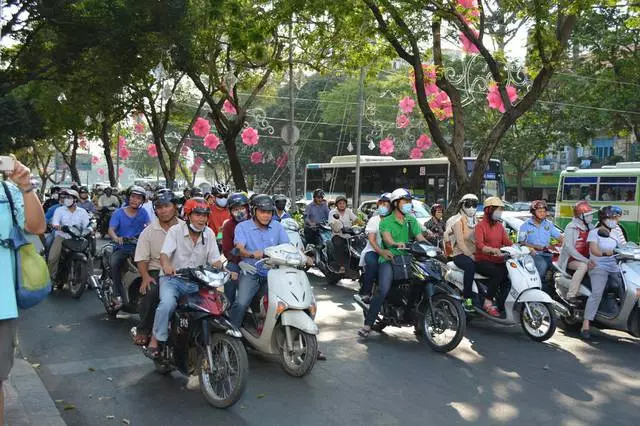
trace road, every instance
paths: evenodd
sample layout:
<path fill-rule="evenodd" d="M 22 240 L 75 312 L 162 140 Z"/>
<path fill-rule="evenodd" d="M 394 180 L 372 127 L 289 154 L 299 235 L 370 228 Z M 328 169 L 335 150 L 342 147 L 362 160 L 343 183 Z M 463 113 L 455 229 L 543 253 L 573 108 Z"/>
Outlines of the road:
<path fill-rule="evenodd" d="M 24 312 L 19 328 L 21 353 L 33 364 L 37 364 L 40 377 L 69 425 L 121 424 L 125 418 L 133 425 L 207 425 L 224 423 L 231 425 L 412 425 L 420 422 L 437 425 L 462 424 L 610 424 L 637 425 L 640 417 L 640 341 L 622 333 L 596 331 L 594 341 L 586 343 L 559 330 L 547 344 L 529 341 L 518 328 L 499 327 L 479 319 L 472 322 L 461 345 L 448 355 L 436 354 L 417 340 L 410 329 L 387 329 L 384 334 L 373 333 L 365 343 L 355 338 L 362 321 L 362 313 L 353 301 L 354 285 L 348 281 L 327 289 L 320 277 L 311 275 L 319 305 L 320 346 L 330 360 L 319 362 L 308 377 L 298 379 L 287 376 L 274 361 L 249 353 L 250 377 L 243 399 L 227 411 L 211 408 L 200 393 L 184 390 L 185 379 L 175 373 L 167 377 L 155 373 L 152 365 L 131 342 L 127 332 L 136 319 L 107 319 L 93 291 L 86 292 L 79 301 L 72 300 L 65 291 L 54 294 L 37 307 Z"/>

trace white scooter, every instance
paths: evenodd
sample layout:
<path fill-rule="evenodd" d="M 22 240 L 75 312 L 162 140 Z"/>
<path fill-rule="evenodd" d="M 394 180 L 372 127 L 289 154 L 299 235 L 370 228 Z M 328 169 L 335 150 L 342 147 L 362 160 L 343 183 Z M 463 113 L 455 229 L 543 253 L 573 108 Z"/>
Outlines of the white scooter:
<path fill-rule="evenodd" d="M 318 354 L 317 341 L 318 327 L 314 321 L 317 307 L 314 295 L 306 273 L 302 270 L 306 265 L 307 257 L 298 249 L 289 243 L 264 249 L 264 258 L 255 265 L 240 262 L 241 273 L 256 274 L 258 266 L 262 265 L 269 268 L 267 280 L 267 294 L 258 293 L 248 308 L 240 330 L 247 343 L 260 352 L 279 356 L 281 365 L 285 372 L 296 377 L 301 377 L 309 373 L 315 364 Z"/>
<path fill-rule="evenodd" d="M 285 230 L 287 234 L 292 245 L 293 245 L 300 250 L 303 251 L 305 250 L 304 244 L 302 238 L 300 234 L 300 228 L 297 222 L 292 218 L 286 218 L 281 221 L 281 224 Z"/>
<path fill-rule="evenodd" d="M 627 332 L 636 337 L 640 337 L 640 247 L 634 243 L 629 243 L 615 250 L 616 257 L 621 274 L 623 287 L 619 288 L 608 282 L 602 297 L 593 325 L 598 328 L 605 329 L 613 329 Z M 570 313 L 561 316 L 563 328 L 568 331 L 579 331 L 584 317 L 584 307 L 587 299 L 591 293 L 590 279 L 586 274 L 579 291 L 579 298 L 584 299 L 577 307 L 567 301 L 567 293 L 570 285 L 571 275 L 560 269 L 554 264 L 557 272 L 555 276 L 556 290 Z"/>
<path fill-rule="evenodd" d="M 504 301 L 504 315 L 498 318 L 490 315 L 479 306 L 474 306 L 475 313 L 498 323 L 506 325 L 514 325 L 520 323 L 525 334 L 535 341 L 544 341 L 552 337 L 556 329 L 557 323 L 555 312 L 556 308 L 555 303 L 550 296 L 541 290 L 541 281 L 533 260 L 527 247 L 514 244 L 513 246 L 500 248 L 505 255 L 505 265 L 511 285 L 509 292 L 506 296 L 498 291 L 497 298 Z M 445 280 L 454 285 L 462 295 L 464 286 L 463 281 L 464 272 L 456 266 L 453 262 L 449 262 Z M 477 301 L 483 301 L 488 278 L 476 273 L 474 278 L 473 291 Z M 468 314 L 467 318 L 472 318 Z"/>

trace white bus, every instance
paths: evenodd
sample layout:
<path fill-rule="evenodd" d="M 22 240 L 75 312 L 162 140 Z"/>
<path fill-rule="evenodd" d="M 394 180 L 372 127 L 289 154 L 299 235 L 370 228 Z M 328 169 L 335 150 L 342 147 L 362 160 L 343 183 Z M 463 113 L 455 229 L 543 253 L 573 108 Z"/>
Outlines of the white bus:
<path fill-rule="evenodd" d="M 373 156 L 361 156 L 360 201 L 374 199 L 384 192 L 390 192 L 397 188 L 405 188 L 428 204 L 432 204 L 439 200 L 444 200 L 447 204 L 457 186 L 447 157 L 412 160 L 397 160 L 391 157 Z M 345 195 L 351 202 L 354 193 L 355 175 L 355 155 L 333 157 L 330 163 L 307 164 L 305 175 L 305 199 L 311 200 L 314 189 L 319 188 L 324 190 L 328 199 L 333 199 L 338 195 Z M 481 200 L 489 196 L 497 196 L 503 199 L 505 190 L 502 166 L 501 161 L 491 159 L 485 173 L 482 188 Z M 473 169 L 475 158 L 464 157 L 469 175 Z"/>

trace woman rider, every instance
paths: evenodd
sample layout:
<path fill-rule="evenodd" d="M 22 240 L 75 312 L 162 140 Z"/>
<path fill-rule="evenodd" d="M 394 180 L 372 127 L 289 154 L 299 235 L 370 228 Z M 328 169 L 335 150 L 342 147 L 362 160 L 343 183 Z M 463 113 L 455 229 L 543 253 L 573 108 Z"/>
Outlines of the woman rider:
<path fill-rule="evenodd" d="M 453 251 L 453 261 L 456 266 L 464 271 L 463 281 L 464 285 L 463 291 L 464 307 L 467 311 L 473 310 L 473 293 L 472 289 L 475 271 L 475 228 L 477 224 L 477 220 L 476 215 L 477 211 L 478 199 L 476 195 L 472 194 L 465 194 L 461 199 L 458 205 L 458 209 L 459 217 L 452 226 L 452 230 L 454 237 L 452 245 Z"/>
<path fill-rule="evenodd" d="M 379 229 L 382 237 L 382 244 L 384 248 L 390 250 L 392 255 L 403 255 L 402 251 L 412 238 L 418 241 L 426 242 L 426 240 L 421 231 L 421 227 L 412 213 L 412 195 L 405 189 L 396 189 L 390 196 L 393 212 L 381 221 Z M 369 334 L 392 284 L 393 276 L 392 264 L 387 258 L 380 256 L 379 260 L 378 283 L 377 291 L 371 302 L 369 311 L 365 319 L 364 326 L 358 333 L 360 337 L 367 338 Z"/>
<path fill-rule="evenodd" d="M 444 210 L 443 205 L 436 203 L 431 208 L 431 217 L 425 225 L 426 229 L 426 237 L 429 242 L 433 245 L 442 248 L 442 243 L 444 235 L 445 229 Z"/>

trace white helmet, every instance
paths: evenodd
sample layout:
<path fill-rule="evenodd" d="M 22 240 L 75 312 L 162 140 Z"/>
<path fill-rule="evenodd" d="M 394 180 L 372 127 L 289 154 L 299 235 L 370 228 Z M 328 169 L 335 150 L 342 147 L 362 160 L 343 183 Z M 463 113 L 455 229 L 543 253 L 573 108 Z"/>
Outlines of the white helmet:
<path fill-rule="evenodd" d="M 463 195 L 461 199 L 459 200 L 462 202 L 468 200 L 470 200 L 479 201 L 478 197 L 474 194 L 470 193 L 466 193 L 468 194 Z"/>
<path fill-rule="evenodd" d="M 405 199 L 411 201 L 412 199 L 411 193 L 407 190 L 403 188 L 400 188 L 395 190 L 391 193 L 390 202 L 393 203 L 401 199 Z"/>

